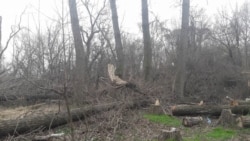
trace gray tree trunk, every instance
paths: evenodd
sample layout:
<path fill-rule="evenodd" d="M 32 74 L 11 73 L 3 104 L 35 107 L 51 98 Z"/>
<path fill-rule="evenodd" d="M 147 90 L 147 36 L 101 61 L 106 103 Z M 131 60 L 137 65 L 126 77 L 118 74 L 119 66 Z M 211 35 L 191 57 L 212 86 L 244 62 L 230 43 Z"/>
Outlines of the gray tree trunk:
<path fill-rule="evenodd" d="M 144 78 L 146 81 L 149 80 L 150 75 L 152 67 L 152 53 L 151 42 L 149 26 L 148 8 L 148 0 L 141 0 L 142 8 L 142 27 L 143 35 L 144 51 L 144 58 L 143 62 L 144 74 Z"/>
<path fill-rule="evenodd" d="M 112 16 L 112 20 L 114 33 L 115 41 L 115 47 L 117 55 L 117 65 L 116 63 L 117 68 L 116 72 L 119 77 L 122 77 L 123 76 L 124 62 L 124 57 L 122 44 L 120 31 L 119 27 L 117 11 L 116 2 L 116 0 L 110 0 L 110 5 Z"/>
<path fill-rule="evenodd" d="M 78 16 L 76 4 L 76 0 L 69 0 L 69 7 L 70 11 L 71 25 L 74 41 L 76 56 L 76 64 L 77 74 L 81 76 L 79 77 L 82 78 L 84 77 L 84 58 L 85 54 L 84 50 L 83 43 L 80 32 L 80 28 Z"/>
<path fill-rule="evenodd" d="M 189 20 L 189 16 L 190 0 L 183 0 L 182 9 L 182 23 L 181 28 L 180 43 L 177 48 L 177 70 L 178 68 L 177 73 L 175 88 L 175 93 L 179 98 L 183 98 L 184 96 L 184 92 L 186 77 L 186 61 L 185 63 L 187 49 L 188 47 L 188 37 Z"/>
<path fill-rule="evenodd" d="M 1 42 L 2 36 L 2 16 L 0 16 L 0 53 L 2 50 L 2 46 Z M 0 56 L 0 69 L 2 69 L 2 56 Z"/>
<path fill-rule="evenodd" d="M 76 57 L 76 67 L 74 85 L 75 102 L 80 102 L 81 97 L 79 97 L 83 94 L 84 90 L 84 84 L 86 83 L 85 74 L 86 74 L 85 67 L 85 53 L 83 43 L 80 32 L 80 28 L 79 21 L 78 17 L 76 4 L 76 0 L 69 0 L 69 7 L 70 11 L 71 25 L 74 41 Z"/>

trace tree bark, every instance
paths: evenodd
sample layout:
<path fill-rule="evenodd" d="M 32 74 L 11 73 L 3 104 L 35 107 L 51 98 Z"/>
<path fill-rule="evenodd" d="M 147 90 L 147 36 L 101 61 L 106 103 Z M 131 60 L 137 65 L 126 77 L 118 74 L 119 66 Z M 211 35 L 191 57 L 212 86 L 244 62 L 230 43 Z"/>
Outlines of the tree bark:
<path fill-rule="evenodd" d="M 79 80 L 83 80 L 84 78 L 84 61 L 85 55 L 83 43 L 80 32 L 80 28 L 78 16 L 76 4 L 76 0 L 69 0 L 69 7 L 70 11 L 71 25 L 74 41 L 76 57 L 76 72 L 78 75 Z"/>
<path fill-rule="evenodd" d="M 2 48 L 1 47 L 2 34 L 2 16 L 0 16 L 0 52 Z"/>
<path fill-rule="evenodd" d="M 143 35 L 144 51 L 144 58 L 143 62 L 144 72 L 144 78 L 146 81 L 149 80 L 150 74 L 151 74 L 152 64 L 152 55 L 151 40 L 149 27 L 149 23 L 148 8 L 148 0 L 141 0 L 142 8 L 142 27 Z"/>
<path fill-rule="evenodd" d="M 115 41 L 115 46 L 117 57 L 117 62 L 116 67 L 117 65 L 116 73 L 121 79 L 123 75 L 124 63 L 124 56 L 122 44 L 120 31 L 119 26 L 117 10 L 116 4 L 116 0 L 110 0 L 110 5 L 112 16 L 112 20 L 114 33 Z"/>
<path fill-rule="evenodd" d="M 67 111 L 66 111 L 55 114 L 56 113 L 52 113 L 44 114 L 33 116 L 27 117 L 16 120 L 8 120 L 0 121 L 0 137 L 3 137 L 9 135 L 16 135 L 22 133 L 31 131 L 40 127 L 45 127 L 46 129 L 56 127 L 67 123 L 68 122 L 67 117 L 68 116 Z M 82 108 L 73 109 L 71 110 L 72 120 L 75 121 L 86 118 L 86 117 L 102 112 L 121 107 L 123 104 L 127 108 L 134 108 L 148 105 L 149 101 L 147 100 L 139 100 L 135 101 L 126 103 L 114 103 L 99 105 Z"/>
<path fill-rule="evenodd" d="M 1 43 L 2 39 L 2 16 L 0 16 L 0 53 L 2 50 L 2 43 L 1 45 L 2 41 Z M 2 68 L 2 56 L 0 56 L 0 71 Z"/>
<path fill-rule="evenodd" d="M 189 16 L 190 0 L 183 0 L 182 9 L 182 19 L 181 32 L 179 44 L 177 48 L 177 75 L 175 83 L 176 82 L 175 87 L 176 85 L 175 92 L 176 96 L 180 97 L 178 98 L 182 98 L 184 97 L 184 93 L 186 77 L 186 59 L 188 44 L 188 37 L 189 20 Z"/>
<path fill-rule="evenodd" d="M 245 115 L 249 113 L 250 111 L 250 105 L 239 105 L 237 106 L 221 105 L 216 106 L 212 105 L 205 105 L 201 106 L 197 105 L 178 105 L 180 106 L 176 106 L 172 107 L 172 114 L 175 116 L 194 116 L 205 115 L 216 116 L 220 116 L 221 113 L 223 109 L 231 109 L 232 113 L 234 114 L 238 114 Z"/>

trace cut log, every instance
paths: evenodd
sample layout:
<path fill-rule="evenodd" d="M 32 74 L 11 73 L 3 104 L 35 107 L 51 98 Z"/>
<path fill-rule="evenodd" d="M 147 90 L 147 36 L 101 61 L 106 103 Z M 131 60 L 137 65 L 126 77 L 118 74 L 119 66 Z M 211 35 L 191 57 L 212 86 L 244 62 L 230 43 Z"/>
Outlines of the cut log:
<path fill-rule="evenodd" d="M 237 124 L 239 127 L 250 128 L 250 116 L 242 116 L 238 118 L 237 118 L 236 122 L 237 120 Z"/>
<path fill-rule="evenodd" d="M 201 124 L 203 120 L 203 118 L 201 117 L 184 117 L 182 121 L 182 125 L 186 127 L 191 127 L 195 125 Z"/>
<path fill-rule="evenodd" d="M 220 116 L 218 121 L 217 124 L 218 125 L 220 125 L 224 127 L 232 127 L 236 125 L 236 120 L 235 115 L 232 114 L 231 109 L 223 109 Z"/>
<path fill-rule="evenodd" d="M 230 102 L 228 103 L 232 106 L 243 105 L 250 105 L 250 100 L 246 99 L 247 100 L 237 100 L 232 98 L 228 96 L 226 96 L 226 99 Z"/>
<path fill-rule="evenodd" d="M 8 135 L 14 135 L 26 132 L 28 132 L 41 127 L 47 128 L 51 128 L 59 126 L 67 123 L 67 115 L 68 115 L 66 111 L 55 114 L 56 113 L 52 113 L 44 114 L 34 116 L 30 116 L 16 120 L 6 120 L 0 121 L 0 137 L 2 137 Z M 125 108 L 132 108 L 144 106 L 148 106 L 150 101 L 146 100 L 142 100 L 138 101 L 125 103 L 114 103 L 99 105 L 86 107 L 84 108 L 79 108 L 73 109 L 71 110 L 72 120 L 75 121 L 86 118 L 87 117 L 98 113 L 107 111 L 112 109 L 121 107 L 123 104 Z"/>
<path fill-rule="evenodd" d="M 158 141 L 164 141 L 169 140 L 173 141 L 171 140 L 176 141 L 182 141 L 182 137 L 180 133 L 180 130 L 177 129 L 173 127 L 169 130 L 161 130 L 161 132 L 159 136 L 158 137 Z"/>
<path fill-rule="evenodd" d="M 238 101 L 238 104 L 241 105 L 250 105 L 250 101 L 246 101 L 242 100 L 243 101 Z"/>
<path fill-rule="evenodd" d="M 176 105 L 178 106 L 174 106 L 171 108 L 174 116 L 194 116 L 205 115 L 216 116 L 220 116 L 221 113 L 223 109 L 231 109 L 232 113 L 237 114 L 245 115 L 249 113 L 250 113 L 250 105 L 240 105 L 236 106 L 222 105 L 217 105 L 219 106 L 213 105 L 201 105 L 203 106 L 195 105 Z"/>

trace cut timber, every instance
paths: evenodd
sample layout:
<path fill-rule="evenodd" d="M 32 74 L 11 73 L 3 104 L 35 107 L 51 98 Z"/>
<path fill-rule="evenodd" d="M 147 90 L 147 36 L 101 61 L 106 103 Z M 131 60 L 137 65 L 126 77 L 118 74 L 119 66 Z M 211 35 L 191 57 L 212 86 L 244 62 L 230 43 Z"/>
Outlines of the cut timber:
<path fill-rule="evenodd" d="M 240 105 L 236 106 L 222 105 L 201 105 L 203 106 L 195 105 L 176 105 L 178 106 L 174 106 L 170 109 L 172 109 L 172 114 L 175 116 L 194 116 L 205 115 L 216 116 L 220 116 L 221 113 L 223 109 L 231 109 L 232 113 L 237 114 L 245 115 L 249 113 L 250 113 L 250 105 Z"/>
<path fill-rule="evenodd" d="M 191 127 L 195 125 L 201 124 L 203 120 L 203 118 L 201 117 L 184 117 L 182 123 L 183 126 L 187 127 Z"/>
<path fill-rule="evenodd" d="M 56 127 L 65 124 L 67 124 L 67 113 L 66 111 L 55 114 L 56 113 L 50 113 L 33 116 L 27 116 L 27 117 L 15 120 L 4 120 L 0 121 L 0 137 L 6 136 L 9 135 L 14 135 L 26 132 L 28 132 L 41 127 L 50 128 Z M 150 101 L 146 100 L 138 100 L 126 103 L 118 102 L 107 104 L 92 106 L 81 108 L 71 109 L 72 120 L 75 121 L 86 118 L 86 117 L 99 113 L 107 111 L 121 107 L 129 108 L 133 108 L 145 106 L 149 106 L 148 105 Z"/>
<path fill-rule="evenodd" d="M 237 118 L 236 122 L 237 120 L 237 124 L 239 127 L 250 128 L 250 116 L 242 116 L 238 118 Z"/>
<path fill-rule="evenodd" d="M 169 140 L 173 141 L 171 140 L 176 141 L 182 141 L 182 137 L 180 133 L 180 130 L 177 129 L 173 127 L 169 130 L 161 130 L 161 132 L 159 136 L 158 137 L 158 141 L 165 141 Z"/>
<path fill-rule="evenodd" d="M 117 85 L 125 85 L 129 82 L 123 80 L 117 76 L 115 74 L 116 67 L 115 69 L 114 65 L 110 64 L 108 64 L 108 73 L 111 81 Z"/>
<path fill-rule="evenodd" d="M 223 109 L 220 116 L 218 121 L 217 124 L 218 125 L 220 125 L 224 127 L 232 127 L 236 125 L 236 119 L 234 115 L 232 114 L 231 109 Z"/>
<path fill-rule="evenodd" d="M 242 100 L 237 102 L 239 103 L 237 104 L 242 105 L 250 105 L 250 101 L 246 101 Z"/>

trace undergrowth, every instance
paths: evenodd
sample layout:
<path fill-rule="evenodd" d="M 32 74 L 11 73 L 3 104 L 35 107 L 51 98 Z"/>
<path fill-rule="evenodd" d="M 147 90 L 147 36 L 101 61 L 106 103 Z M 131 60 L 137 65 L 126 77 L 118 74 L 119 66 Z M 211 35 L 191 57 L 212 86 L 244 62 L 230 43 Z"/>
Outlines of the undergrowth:
<path fill-rule="evenodd" d="M 209 131 L 202 134 L 200 133 L 195 133 L 190 137 L 184 137 L 184 141 L 226 141 L 235 137 L 236 135 L 237 137 L 237 133 L 236 131 L 232 129 L 228 129 L 220 127 L 216 127 Z"/>
<path fill-rule="evenodd" d="M 183 140 L 186 141 L 226 141 L 228 140 L 236 137 L 238 133 L 238 132 L 235 131 L 237 130 L 220 127 L 210 128 L 209 130 L 205 131 L 201 128 L 197 129 L 189 128 L 185 128 L 184 126 L 184 129 L 188 129 L 184 132 L 190 132 L 192 136 L 186 137 L 184 135 Z M 151 122 L 156 123 L 163 124 L 168 126 L 181 127 L 181 120 L 172 116 L 164 115 L 145 114 L 143 117 L 147 119 Z"/>
<path fill-rule="evenodd" d="M 181 125 L 181 121 L 178 119 L 172 116 L 164 115 L 157 115 L 149 114 L 145 114 L 144 117 L 145 118 L 152 122 L 164 124 L 169 126 L 173 126 L 177 127 Z"/>

